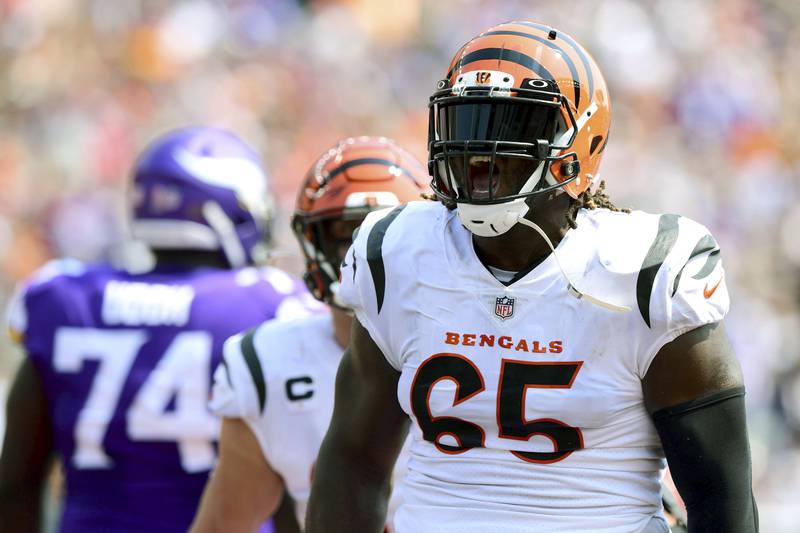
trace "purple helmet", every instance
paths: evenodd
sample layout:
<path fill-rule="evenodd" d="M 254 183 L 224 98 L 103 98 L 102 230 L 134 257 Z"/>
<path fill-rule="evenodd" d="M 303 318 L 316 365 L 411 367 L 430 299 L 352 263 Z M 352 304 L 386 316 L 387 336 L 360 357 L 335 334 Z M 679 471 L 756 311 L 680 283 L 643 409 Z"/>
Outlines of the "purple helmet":
<path fill-rule="evenodd" d="M 236 268 L 263 259 L 269 242 L 273 207 L 266 173 L 257 154 L 237 136 L 224 130 L 208 127 L 190 127 L 168 133 L 154 141 L 141 156 L 134 171 L 131 230 L 134 238 L 144 242 L 154 249 L 218 250 L 226 257 L 231 267 Z"/>

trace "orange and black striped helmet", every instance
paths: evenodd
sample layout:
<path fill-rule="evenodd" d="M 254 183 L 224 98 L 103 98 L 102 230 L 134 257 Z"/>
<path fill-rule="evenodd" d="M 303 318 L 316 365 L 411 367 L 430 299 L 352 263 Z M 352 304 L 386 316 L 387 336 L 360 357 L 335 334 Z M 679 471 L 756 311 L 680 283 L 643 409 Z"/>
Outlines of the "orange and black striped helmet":
<path fill-rule="evenodd" d="M 445 201 L 470 204 L 498 204 L 535 195 L 560 187 L 575 198 L 588 188 L 596 176 L 609 131 L 611 113 L 608 91 L 603 76 L 594 60 L 583 47 L 567 34 L 540 23 L 522 20 L 504 23 L 487 30 L 465 44 L 456 54 L 430 101 L 429 140 L 429 164 L 434 192 Z"/>
<path fill-rule="evenodd" d="M 335 295 L 339 277 L 339 266 L 352 240 L 353 232 L 370 211 L 393 206 L 421 198 L 422 193 L 427 192 L 428 172 L 419 161 L 392 141 L 382 137 L 357 137 L 343 139 L 323 154 L 311 167 L 306 175 L 298 195 L 292 221 L 293 230 L 302 248 L 306 261 L 305 281 L 315 298 L 336 306 Z"/>

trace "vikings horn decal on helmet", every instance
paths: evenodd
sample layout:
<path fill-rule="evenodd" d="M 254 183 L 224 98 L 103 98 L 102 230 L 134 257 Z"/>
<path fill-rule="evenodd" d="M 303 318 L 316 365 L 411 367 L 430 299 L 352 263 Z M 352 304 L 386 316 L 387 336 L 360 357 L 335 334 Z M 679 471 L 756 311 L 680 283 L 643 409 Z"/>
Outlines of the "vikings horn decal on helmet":
<path fill-rule="evenodd" d="M 584 48 L 568 35 L 545 25 L 529 21 L 513 21 L 490 28 L 467 43 L 458 51 L 430 100 L 429 131 L 429 167 L 433 176 L 432 187 L 440 199 L 457 205 L 462 223 L 477 236 L 494 236 L 506 232 L 529 210 L 526 198 L 560 188 L 575 198 L 588 188 L 596 176 L 609 131 L 611 111 L 607 87 L 598 66 Z"/>
<path fill-rule="evenodd" d="M 421 198 L 421 194 L 427 191 L 428 174 L 424 166 L 411 155 L 389 139 L 377 137 L 345 138 L 321 156 L 309 170 L 300 189 L 292 222 L 292 226 L 306 259 L 305 280 L 315 298 L 337 306 L 335 298 L 340 276 L 339 266 L 352 239 L 352 232 L 370 211 L 393 206 Z"/>
<path fill-rule="evenodd" d="M 131 228 L 133 237 L 144 242 L 154 249 L 219 250 L 231 266 L 235 268 L 264 259 L 270 239 L 273 207 L 267 175 L 258 156 L 246 143 L 230 132 L 210 127 L 190 127 L 171 132 L 155 140 L 141 156 L 134 171 Z"/>

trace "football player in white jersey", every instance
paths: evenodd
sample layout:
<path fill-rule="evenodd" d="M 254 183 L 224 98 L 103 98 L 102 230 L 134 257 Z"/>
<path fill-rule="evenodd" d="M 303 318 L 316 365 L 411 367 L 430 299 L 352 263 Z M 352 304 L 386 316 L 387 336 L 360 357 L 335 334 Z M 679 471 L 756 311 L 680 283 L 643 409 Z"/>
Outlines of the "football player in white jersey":
<path fill-rule="evenodd" d="M 282 505 L 275 520 L 279 533 L 296 530 L 303 521 L 318 450 L 332 415 L 335 375 L 342 354 L 349 341 L 353 314 L 338 303 L 339 266 L 352 242 L 352 234 L 369 212 L 420 198 L 426 190 L 427 174 L 425 167 L 399 146 L 385 138 L 363 137 L 344 139 L 321 156 L 309 170 L 299 192 L 292 224 L 306 259 L 305 281 L 316 298 L 330 305 L 331 312 L 298 320 L 267 322 L 250 331 L 227 340 L 223 362 L 216 372 L 211 408 L 224 418 L 220 443 L 220 460 L 207 488 L 192 531 L 196 533 L 249 533 L 277 510 L 285 489 L 292 498 L 297 521 L 286 516 Z"/>
<path fill-rule="evenodd" d="M 569 35 L 529 20 L 496 25 L 467 43 L 457 53 L 430 100 L 429 166 L 439 203 L 416 202 L 367 217 L 345 259 L 339 297 L 356 315 L 349 349 L 341 359 L 333 418 L 319 455 L 307 517 L 307 533 L 376 532 L 382 527 L 392 463 L 403 442 L 405 422 L 411 418 L 412 441 L 401 506 L 393 517 L 397 533 L 666 532 L 659 486 L 666 459 L 688 511 L 689 532 L 752 532 L 757 530 L 740 368 L 721 324 L 729 305 L 718 245 L 705 227 L 685 217 L 618 211 L 595 183 L 611 119 L 609 96 L 602 74 L 589 54 Z"/>

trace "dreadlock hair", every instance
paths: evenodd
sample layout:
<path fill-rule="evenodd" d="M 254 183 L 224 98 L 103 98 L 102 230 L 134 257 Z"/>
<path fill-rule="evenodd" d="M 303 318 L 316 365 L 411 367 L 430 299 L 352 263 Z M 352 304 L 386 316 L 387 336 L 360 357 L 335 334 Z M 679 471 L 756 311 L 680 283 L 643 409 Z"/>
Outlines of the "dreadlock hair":
<path fill-rule="evenodd" d="M 570 227 L 574 229 L 577 228 L 576 218 L 578 210 L 582 208 L 589 209 L 605 208 L 615 212 L 631 213 L 629 208 L 618 208 L 611 200 L 605 191 L 605 181 L 601 181 L 596 189 L 593 193 L 589 188 L 580 194 L 576 200 L 572 202 L 565 214 L 566 219 Z"/>
<path fill-rule="evenodd" d="M 437 201 L 443 204 L 448 210 L 452 211 L 457 207 L 457 203 L 451 200 L 447 200 L 439 197 L 432 193 L 421 193 L 420 196 L 422 199 L 430 201 Z"/>
<path fill-rule="evenodd" d="M 578 210 L 582 208 L 589 209 L 605 208 L 615 212 L 619 212 L 630 213 L 630 209 L 617 207 L 611 200 L 605 191 L 605 181 L 601 181 L 593 193 L 589 188 L 579 195 L 570 205 L 565 213 L 565 217 L 570 227 L 574 229 L 577 228 L 576 218 Z M 454 201 L 441 199 L 432 193 L 422 193 L 421 197 L 426 200 L 439 201 L 450 210 L 455 209 L 457 204 Z"/>

